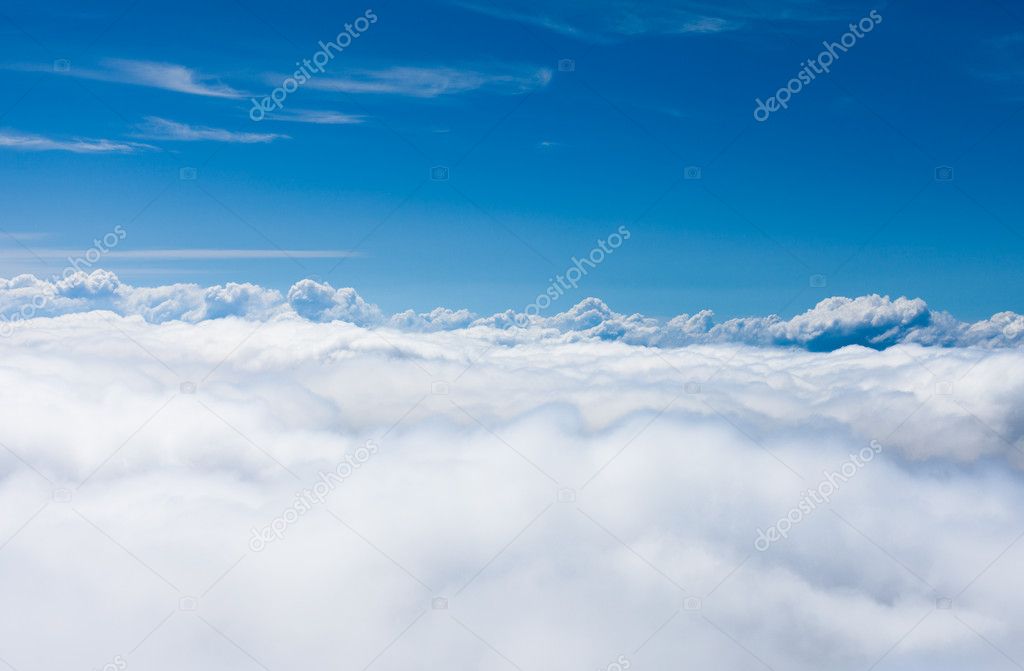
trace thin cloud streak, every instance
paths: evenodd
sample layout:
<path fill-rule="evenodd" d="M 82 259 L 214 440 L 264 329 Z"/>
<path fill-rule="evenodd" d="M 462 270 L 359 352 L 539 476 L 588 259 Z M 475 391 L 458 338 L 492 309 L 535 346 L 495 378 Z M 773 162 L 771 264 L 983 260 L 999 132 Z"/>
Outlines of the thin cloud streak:
<path fill-rule="evenodd" d="M 39 135 L 22 133 L 15 131 L 0 131 L 0 148 L 5 148 L 20 151 L 40 152 L 45 151 L 61 151 L 79 154 L 106 154 L 113 153 L 126 154 L 135 152 L 141 149 L 153 149 L 149 145 L 105 139 L 87 139 L 83 138 L 59 139 Z"/>
<path fill-rule="evenodd" d="M 282 111 L 275 114 L 268 114 L 266 119 L 285 122 L 304 123 L 320 125 L 347 125 L 364 123 L 365 119 L 364 115 L 347 114 L 333 111 L 305 110 Z"/>
<path fill-rule="evenodd" d="M 432 98 L 481 90 L 507 94 L 523 93 L 546 86 L 552 78 L 552 71 L 547 68 L 535 68 L 518 66 L 487 72 L 477 70 L 446 67 L 419 67 L 397 66 L 383 69 L 356 71 L 347 77 L 323 78 L 311 81 L 306 85 L 316 89 L 356 94 L 374 94 L 395 95 L 419 98 Z"/>
<path fill-rule="evenodd" d="M 728 18 L 680 8 L 664 8 L 662 12 L 653 7 L 631 8 L 621 3 L 602 9 L 588 8 L 585 14 L 595 25 L 584 27 L 581 20 L 559 18 L 552 14 L 538 14 L 531 10 L 518 11 L 514 8 L 486 6 L 471 2 L 455 2 L 458 7 L 495 19 L 529 25 L 588 42 L 608 43 L 617 38 L 646 34 L 709 34 L 737 30 L 743 26 L 742 22 Z M 595 22 L 593 16 L 602 17 Z"/>
<path fill-rule="evenodd" d="M 52 65 L 42 65 L 36 64 L 11 66 L 7 69 L 31 72 L 50 72 L 64 76 L 97 81 L 135 85 L 207 97 L 230 98 L 244 98 L 246 93 L 222 83 L 216 78 L 202 73 L 183 65 L 171 63 L 123 59 L 103 59 L 99 68 L 82 68 L 72 65 L 66 70 L 55 71 Z"/>
<path fill-rule="evenodd" d="M 223 249 L 202 248 L 194 249 L 111 250 L 104 257 L 111 259 L 166 260 L 258 259 L 297 258 L 354 258 L 362 256 L 361 252 L 342 250 L 290 250 L 268 249 Z M 73 257 L 81 256 L 83 250 L 46 248 L 34 249 L 32 253 L 16 249 L 0 250 L 0 258 L 9 259 L 43 258 L 47 259 Z"/>
<path fill-rule="evenodd" d="M 140 126 L 138 136 L 146 139 L 189 142 L 196 141 L 205 141 L 248 144 L 263 143 L 268 143 L 278 139 L 290 139 L 288 135 L 272 133 L 237 132 L 224 129 L 201 126 L 194 126 L 158 117 L 146 117 L 145 123 Z"/>
<path fill-rule="evenodd" d="M 856 10 L 852 3 L 841 2 L 839 6 L 825 9 L 802 0 L 780 0 L 775 3 L 753 3 L 742 0 L 720 0 L 714 3 L 702 0 L 649 0 L 642 2 L 627 0 L 553 0 L 540 11 L 524 0 L 506 0 L 484 4 L 470 0 L 452 0 L 452 4 L 462 9 L 495 19 L 529 25 L 587 42 L 606 43 L 642 35 L 702 35 L 755 29 L 766 24 L 794 24 L 842 20 L 846 15 L 845 9 Z"/>

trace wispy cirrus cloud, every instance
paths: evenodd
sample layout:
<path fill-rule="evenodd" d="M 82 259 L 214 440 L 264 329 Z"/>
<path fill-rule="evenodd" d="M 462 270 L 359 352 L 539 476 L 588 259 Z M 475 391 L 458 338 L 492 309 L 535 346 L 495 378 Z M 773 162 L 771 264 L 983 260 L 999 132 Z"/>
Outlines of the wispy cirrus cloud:
<path fill-rule="evenodd" d="M 146 139 L 189 142 L 198 141 L 204 141 L 247 144 L 268 143 L 278 139 L 290 139 L 287 135 L 271 133 L 236 132 L 224 129 L 202 126 L 194 126 L 158 117 L 151 116 L 146 118 L 145 122 L 139 126 L 138 137 Z"/>
<path fill-rule="evenodd" d="M 395 66 L 376 70 L 352 71 L 346 77 L 321 78 L 310 81 L 307 86 L 318 89 L 356 94 L 374 94 L 395 95 L 420 98 L 432 98 L 481 90 L 504 94 L 522 93 L 546 86 L 551 81 L 552 73 L 551 69 L 526 66 L 510 66 L 488 70 L 466 68 Z"/>
<path fill-rule="evenodd" d="M 272 114 L 268 114 L 266 118 L 270 120 L 321 125 L 340 125 L 359 124 L 365 122 L 365 116 L 357 114 L 347 114 L 334 111 L 306 110 L 289 110 Z"/>
<path fill-rule="evenodd" d="M 51 234 L 47 232 L 37 231 L 8 231 L 0 229 L 0 235 L 4 236 L 5 238 L 17 241 L 23 241 L 43 239 L 49 237 Z"/>
<path fill-rule="evenodd" d="M 274 249 L 231 249 L 209 248 L 166 248 L 162 249 L 111 250 L 106 253 L 108 259 L 157 260 L 182 261 L 195 260 L 268 259 L 290 258 L 323 259 L 352 258 L 361 256 L 360 252 L 345 250 L 296 250 Z M 80 256 L 83 252 L 79 249 L 39 248 L 30 250 L 0 249 L 0 259 L 61 259 Z"/>
<path fill-rule="evenodd" d="M 741 30 L 770 23 L 796 23 L 844 18 L 858 7 L 845 0 L 839 0 L 824 8 L 802 0 L 778 0 L 770 4 L 759 0 L 721 0 L 714 2 L 691 0 L 555 0 L 540 10 L 527 0 L 501 0 L 485 4 L 471 0 L 452 0 L 458 7 L 497 19 L 527 24 L 586 41 L 601 42 L 648 34 L 710 34 Z"/>
<path fill-rule="evenodd" d="M 93 68 L 72 66 L 66 70 L 56 71 L 60 75 L 91 80 L 136 85 L 201 96 L 223 98 L 242 98 L 247 94 L 221 82 L 218 78 L 203 74 L 184 65 L 163 62 L 123 59 L 103 59 L 98 67 Z M 19 65 L 8 68 L 16 70 L 40 72 L 55 72 L 51 65 Z"/>
<path fill-rule="evenodd" d="M 61 151 L 82 154 L 102 154 L 117 153 L 124 154 L 131 153 L 144 149 L 153 148 L 148 145 L 138 143 L 117 141 L 108 139 L 90 139 L 80 138 L 62 139 L 33 134 L 22 133 L 15 131 L 6 131 L 0 130 L 0 147 L 13 150 L 38 152 L 45 151 Z"/>
<path fill-rule="evenodd" d="M 497 5 L 484 5 L 473 2 L 455 2 L 459 7 L 497 19 L 527 24 L 586 41 L 608 42 L 618 38 L 651 33 L 661 34 L 716 33 L 738 29 L 744 24 L 740 19 L 716 12 L 715 8 L 678 6 L 657 7 L 646 4 L 642 6 L 627 2 L 614 1 L 597 4 L 604 6 L 597 8 L 591 4 L 585 7 L 573 2 L 552 3 L 540 14 L 536 9 L 518 2 L 508 2 Z"/>
<path fill-rule="evenodd" d="M 972 64 L 966 66 L 975 76 L 993 83 L 1017 85 L 1024 79 L 1024 67 L 1020 64 L 1024 63 L 1024 32 L 1017 31 L 983 41 Z M 1019 86 L 1014 86 L 1012 94 L 1015 100 L 1020 99 Z"/>

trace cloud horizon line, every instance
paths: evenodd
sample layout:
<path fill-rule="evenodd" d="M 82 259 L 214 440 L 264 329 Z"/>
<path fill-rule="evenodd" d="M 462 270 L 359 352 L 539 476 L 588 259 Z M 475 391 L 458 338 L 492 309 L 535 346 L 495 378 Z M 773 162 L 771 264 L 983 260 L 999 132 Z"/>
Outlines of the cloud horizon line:
<path fill-rule="evenodd" d="M 977 322 L 963 322 L 947 312 L 930 308 L 923 299 L 872 294 L 856 297 L 832 296 L 787 320 L 777 315 L 736 317 L 716 322 L 714 311 L 706 309 L 665 319 L 615 312 L 600 298 L 586 297 L 562 312 L 545 315 L 527 308 L 506 310 L 487 316 L 465 309 L 438 307 L 427 312 L 407 310 L 389 315 L 350 287 L 337 288 L 324 281 L 301 279 L 284 292 L 250 283 L 231 282 L 204 287 L 190 282 L 139 288 L 121 281 L 115 273 L 100 268 L 89 272 L 68 268 L 63 277 L 47 280 L 28 273 L 0 280 L 0 327 L 9 327 L 15 322 L 102 310 L 113 312 L 123 317 L 138 316 L 151 323 L 170 321 L 198 322 L 230 316 L 258 322 L 292 317 L 314 322 L 344 322 L 367 330 L 380 328 L 411 332 L 477 331 L 499 343 L 512 345 L 541 340 L 572 342 L 612 341 L 631 346 L 673 348 L 694 345 L 739 344 L 761 347 L 788 347 L 828 353 L 852 345 L 879 350 L 902 344 L 942 347 L 1020 348 L 1024 343 L 1024 316 L 1005 310 Z M 213 258 L 207 254 L 239 254 L 238 258 L 269 258 L 293 253 L 285 250 L 137 250 L 124 258 L 170 258 L 169 254 L 186 254 L 185 258 Z M 305 252 L 305 258 L 320 258 L 349 252 Z"/>

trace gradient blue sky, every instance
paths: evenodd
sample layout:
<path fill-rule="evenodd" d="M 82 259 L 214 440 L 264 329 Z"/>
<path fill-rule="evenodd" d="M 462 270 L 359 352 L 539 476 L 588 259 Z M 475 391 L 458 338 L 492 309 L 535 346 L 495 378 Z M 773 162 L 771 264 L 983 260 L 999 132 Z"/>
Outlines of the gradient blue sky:
<path fill-rule="evenodd" d="M 967 320 L 1004 310 L 1024 311 L 1020 185 L 1024 64 L 1024 7 L 997 0 L 925 2 L 680 2 L 612 0 L 527 2 L 213 3 L 150 0 L 91 4 L 10 0 L 0 14 L 0 275 L 60 273 L 63 250 L 82 252 L 118 224 L 129 233 L 116 252 L 182 249 L 349 250 L 355 258 L 204 259 L 108 257 L 101 263 L 132 284 L 254 282 L 283 289 L 304 276 L 352 287 L 387 310 L 467 307 L 483 314 L 529 303 L 560 272 L 623 224 L 634 234 L 552 312 L 587 294 L 603 297 L 615 310 L 665 316 L 711 307 L 720 316 L 800 312 L 824 296 L 876 293 L 920 297 Z M 284 104 L 289 120 L 250 121 L 250 95 L 264 96 L 343 27 L 372 7 L 380 20 Z M 771 95 L 823 48 L 875 8 L 884 21 L 765 124 L 753 120 L 754 99 Z M 448 182 L 428 179 L 435 164 L 451 168 Z M 954 166 L 953 181 L 934 180 L 939 165 Z M 701 180 L 682 179 L 690 165 L 702 167 Z M 181 167 L 196 167 L 197 180 L 180 180 Z M 558 71 L 563 58 L 575 59 L 575 72 Z M 245 133 L 286 135 L 261 143 Z M 57 59 L 70 60 L 70 71 L 53 72 Z M 827 287 L 809 286 L 815 274 L 827 276 Z M 146 69 L 144 62 L 183 67 Z"/>

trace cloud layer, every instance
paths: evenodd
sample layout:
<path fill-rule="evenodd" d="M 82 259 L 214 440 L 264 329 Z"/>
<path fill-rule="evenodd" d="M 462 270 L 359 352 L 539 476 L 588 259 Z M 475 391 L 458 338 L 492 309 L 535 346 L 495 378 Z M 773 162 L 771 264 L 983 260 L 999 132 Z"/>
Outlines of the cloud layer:
<path fill-rule="evenodd" d="M 229 316 L 259 321 L 296 316 L 315 322 L 341 321 L 367 327 L 416 332 L 463 330 L 486 333 L 494 342 L 576 341 L 618 341 L 630 345 L 668 348 L 696 344 L 731 343 L 767 347 L 796 347 L 814 351 L 832 351 L 854 345 L 880 350 L 901 343 L 946 347 L 1018 348 L 1024 340 L 1024 316 L 1009 311 L 975 323 L 962 322 L 947 313 L 930 309 L 924 300 L 871 295 L 854 298 L 831 297 L 789 320 L 773 315 L 717 320 L 709 309 L 663 321 L 638 314 L 619 314 L 598 298 L 587 298 L 563 312 L 546 316 L 512 310 L 484 317 L 463 309 L 437 308 L 424 314 L 409 310 L 389 316 L 350 288 L 339 288 L 309 279 L 299 281 L 284 293 L 244 282 L 204 287 L 190 283 L 141 288 L 129 285 L 107 270 L 73 271 L 69 268 L 64 277 L 45 280 L 29 274 L 0 280 L 0 333 L 6 334 L 28 319 L 107 309 L 121 316 L 140 316 L 152 323 L 175 321 L 195 322 Z"/>
<path fill-rule="evenodd" d="M 830 353 L 728 344 L 649 349 L 580 334 L 610 320 L 595 300 L 539 330 L 469 326 L 465 313 L 402 314 L 407 329 L 356 326 L 391 322 L 352 291 L 305 281 L 284 295 L 247 285 L 127 289 L 108 274 L 61 286 L 61 300 L 139 308 L 127 316 L 95 311 L 35 320 L 0 341 L 0 591 L 0 652 L 13 668 L 99 668 L 119 658 L 130 668 L 217 670 L 317 668 L 331 663 L 361 669 L 450 668 L 486 670 L 568 668 L 605 669 L 625 658 L 633 668 L 794 669 L 1002 668 L 1006 656 L 1023 660 L 1020 562 L 1021 455 L 1024 354 L 1015 349 L 939 348 L 902 343 L 881 351 L 856 346 Z M 762 553 L 753 543 L 831 476 L 839 488 Z M 922 306 L 869 301 L 874 322 L 912 325 Z M 875 444 L 879 454 L 853 475 L 843 477 L 840 465 Z M 789 336 L 818 333 L 804 321 L 779 331 Z M 685 328 L 708 331 L 699 316 Z"/>

